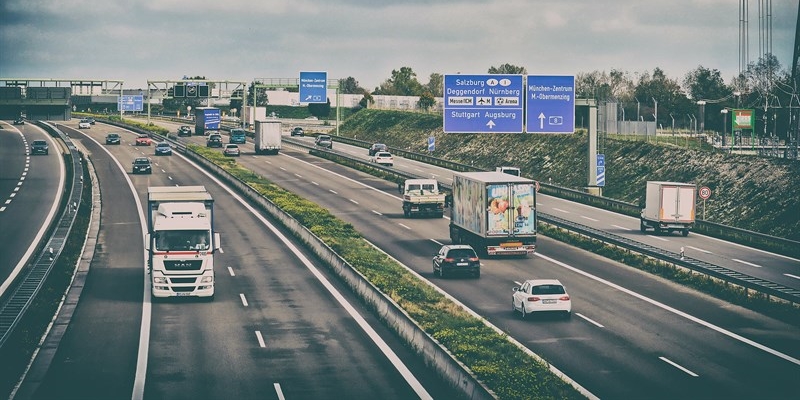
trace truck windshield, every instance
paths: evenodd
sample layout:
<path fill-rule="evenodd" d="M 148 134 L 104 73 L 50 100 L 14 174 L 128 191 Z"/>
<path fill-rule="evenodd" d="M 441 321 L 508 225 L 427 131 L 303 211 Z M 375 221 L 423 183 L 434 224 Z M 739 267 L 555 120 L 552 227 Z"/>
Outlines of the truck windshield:
<path fill-rule="evenodd" d="M 208 250 L 210 245 L 210 235 L 209 231 L 201 230 L 178 230 L 174 231 L 162 231 L 157 233 L 155 246 L 158 251 L 177 251 L 200 250 Z"/>

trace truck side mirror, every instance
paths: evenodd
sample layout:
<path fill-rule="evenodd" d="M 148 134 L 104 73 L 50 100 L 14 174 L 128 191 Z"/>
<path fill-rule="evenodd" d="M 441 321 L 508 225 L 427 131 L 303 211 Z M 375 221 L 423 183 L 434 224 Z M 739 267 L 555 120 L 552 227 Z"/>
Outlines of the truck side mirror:
<path fill-rule="evenodd" d="M 145 240 L 144 247 L 146 251 L 150 251 L 151 236 L 148 232 L 145 236 Z"/>

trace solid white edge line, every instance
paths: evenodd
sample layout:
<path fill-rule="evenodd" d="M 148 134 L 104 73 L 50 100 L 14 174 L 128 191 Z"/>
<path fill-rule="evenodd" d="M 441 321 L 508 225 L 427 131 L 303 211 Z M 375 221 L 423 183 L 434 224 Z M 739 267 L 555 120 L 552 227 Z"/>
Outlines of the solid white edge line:
<path fill-rule="evenodd" d="M 29 247 L 23 255 L 8 277 L 0 286 L 0 296 L 3 295 L 11 284 L 17 277 L 26 264 L 30 261 L 30 257 L 38 246 L 43 237 L 47 231 L 55 215 L 63 197 L 65 182 L 66 167 L 62 157 L 57 157 L 59 160 L 59 172 L 60 176 L 59 183 L 55 200 L 44 222 L 37 233 Z M 47 136 L 53 146 L 56 147 L 55 139 L 39 128 L 38 129 Z M 21 131 L 18 130 L 19 135 L 24 139 L 25 138 Z M 21 186 L 22 178 L 16 186 Z M 12 200 L 7 200 L 4 204 L 9 204 Z"/>
<path fill-rule="evenodd" d="M 574 314 L 579 317 L 591 323 L 600 328 L 604 328 L 605 327 L 601 324 L 595 321 L 580 313 L 575 312 Z"/>
<path fill-rule="evenodd" d="M 667 311 L 706 327 L 731 338 L 739 341 L 800 366 L 800 360 L 744 337 L 674 308 L 621 286 L 594 275 L 571 266 L 567 264 L 544 255 L 540 253 L 533 253 L 537 256 L 569 270 L 621 291 L 634 297 Z"/>

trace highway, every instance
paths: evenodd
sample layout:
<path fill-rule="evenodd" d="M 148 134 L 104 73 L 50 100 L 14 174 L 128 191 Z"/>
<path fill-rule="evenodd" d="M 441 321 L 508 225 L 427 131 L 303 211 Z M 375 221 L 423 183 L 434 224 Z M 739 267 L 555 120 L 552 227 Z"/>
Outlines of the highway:
<path fill-rule="evenodd" d="M 45 236 L 47 228 L 55 216 L 61 197 L 66 177 L 64 162 L 60 150 L 55 141 L 40 128 L 32 124 L 16 125 L 3 121 L 0 126 L 0 297 L 5 293 L 12 281 L 20 272 L 33 255 L 34 249 Z M 30 144 L 37 139 L 47 140 L 50 148 L 48 155 L 29 155 Z"/>
<path fill-rule="evenodd" d="M 436 279 L 431 272 L 431 257 L 442 243 L 450 243 L 446 219 L 403 219 L 396 185 L 309 155 L 307 151 L 287 145 L 279 156 L 255 156 L 249 143 L 238 161 L 279 185 L 327 208 L 334 214 L 351 224 L 369 240 L 424 278 L 429 280 L 533 351 L 541 355 L 600 398 L 766 398 L 784 398 L 794 393 L 800 366 L 800 328 L 729 304 L 634 269 L 540 236 L 537 256 L 523 259 L 484 259 L 481 279 Z M 528 278 L 557 278 L 565 284 L 572 296 L 575 315 L 570 321 L 543 317 L 530 321 L 522 321 L 510 311 L 511 288 Z M 742 251 L 739 247 L 689 234 L 696 247 L 716 251 Z M 445 174 L 396 156 L 395 164 L 399 169 L 420 170 L 424 175 Z M 560 208 L 571 212 L 579 206 L 559 203 L 546 196 L 540 196 L 540 210 Z M 366 155 L 366 150 L 335 143 L 334 150 Z M 775 256 L 776 262 L 782 265 L 795 261 Z M 193 137 L 192 141 L 202 144 L 202 138 Z M 623 218 L 612 218 L 618 226 Z"/>
<path fill-rule="evenodd" d="M 20 392 L 35 398 L 378 398 L 454 398 L 458 395 L 445 386 L 346 290 L 314 258 L 265 217 L 256 214 L 229 191 L 179 155 L 154 157 L 152 147 L 132 147 L 135 134 L 98 123 L 89 130 L 64 129 L 88 149 L 97 170 L 103 197 L 101 237 L 79 304 L 43 381 L 39 384 L 27 383 Z M 161 185 L 204 185 L 215 199 L 216 230 L 221 233 L 223 252 L 216 257 L 216 295 L 213 302 L 184 299 L 151 303 L 144 265 L 141 204 L 145 202 L 146 187 Z M 134 156 L 150 156 L 154 164 L 153 175 L 132 175 L 129 168 Z M 121 146 L 107 146 L 103 144 L 106 132 L 120 132 L 123 138 Z M 76 120 L 65 124 L 74 128 Z"/>

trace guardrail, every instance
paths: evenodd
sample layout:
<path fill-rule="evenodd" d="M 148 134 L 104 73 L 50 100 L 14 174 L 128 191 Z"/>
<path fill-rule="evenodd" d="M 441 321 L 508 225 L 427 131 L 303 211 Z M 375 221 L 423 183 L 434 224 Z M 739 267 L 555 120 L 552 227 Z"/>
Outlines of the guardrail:
<path fill-rule="evenodd" d="M 796 241 L 699 219 L 696 220 L 693 230 L 703 234 L 792 257 L 800 257 L 800 241 Z M 620 213 L 638 218 L 642 208 L 635 204 L 594 195 L 577 190 L 540 182 L 540 191 L 545 194 Z M 456 171 L 486 171 L 483 169 L 441 159 L 424 154 L 408 151 L 390 146 L 389 149 L 392 154 Z M 367 148 L 373 143 L 357 139 L 340 136 L 332 136 L 335 141 Z"/>
<path fill-rule="evenodd" d="M 67 201 L 66 206 L 62 208 L 60 217 L 56 221 L 54 230 L 36 257 L 32 265 L 26 269 L 25 274 L 19 278 L 10 294 L 5 297 L 0 309 L 0 348 L 4 344 L 27 310 L 43 285 L 62 251 L 73 225 L 81 202 L 83 187 L 83 171 L 80 154 L 70 138 L 58 129 L 44 122 L 35 123 L 63 141 L 64 141 L 71 156 L 72 179 L 68 184 L 69 195 Z"/>

